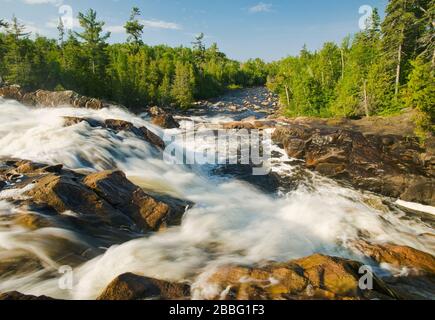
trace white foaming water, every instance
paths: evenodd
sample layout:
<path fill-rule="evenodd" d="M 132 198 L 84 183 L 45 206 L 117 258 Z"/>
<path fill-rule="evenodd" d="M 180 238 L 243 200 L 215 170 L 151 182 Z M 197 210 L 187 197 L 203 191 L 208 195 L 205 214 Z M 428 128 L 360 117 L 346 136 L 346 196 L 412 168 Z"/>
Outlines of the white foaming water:
<path fill-rule="evenodd" d="M 92 110 L 66 108 L 46 109 L 29 109 L 15 102 L 0 100 L 0 156 L 10 156 L 55 164 L 60 162 L 73 169 L 100 170 L 118 168 L 124 171 L 132 181 L 145 188 L 167 193 L 195 202 L 195 206 L 186 213 L 181 226 L 172 228 L 167 231 L 111 247 L 102 255 L 73 269 L 75 285 L 72 291 L 59 290 L 58 277 L 43 281 L 44 270 L 34 274 L 1 280 L 0 291 L 16 290 L 31 294 L 44 294 L 58 298 L 81 299 L 94 299 L 109 282 L 122 273 L 131 272 L 160 279 L 190 281 L 205 292 L 204 274 L 223 264 L 252 264 L 270 260 L 284 261 L 317 253 L 322 253 L 358 259 L 358 255 L 347 246 L 353 240 L 388 241 L 435 253 L 433 240 L 424 234 L 433 234 L 433 229 L 417 219 L 403 219 L 404 213 L 398 210 L 383 212 L 366 205 L 367 196 L 350 189 L 343 188 L 328 180 L 313 176 L 313 184 L 308 188 L 302 187 L 278 198 L 268 195 L 248 184 L 210 176 L 207 170 L 170 165 L 162 161 L 162 156 L 147 143 L 127 132 L 116 134 L 101 128 L 92 128 L 85 122 L 69 127 L 63 127 L 62 116 L 77 116 L 98 119 L 124 119 L 137 125 L 151 127 L 148 122 L 119 108 Z M 43 229 L 33 232 L 9 226 L 0 228 L 0 253 L 25 249 L 42 258 L 46 272 L 53 272 L 54 265 L 50 257 L 53 240 L 41 241 L 45 235 L 49 239 L 63 238 L 77 245 L 83 245 L 73 232 L 59 229 Z M 0 201 L 0 212 L 13 215 L 11 205 Z M 291 165 L 283 164 L 287 160 L 284 156 L 282 170 L 291 173 Z M 163 134 L 159 128 L 152 128 L 157 134 Z M 29 247 L 33 238 L 35 242 L 34 247 Z"/>

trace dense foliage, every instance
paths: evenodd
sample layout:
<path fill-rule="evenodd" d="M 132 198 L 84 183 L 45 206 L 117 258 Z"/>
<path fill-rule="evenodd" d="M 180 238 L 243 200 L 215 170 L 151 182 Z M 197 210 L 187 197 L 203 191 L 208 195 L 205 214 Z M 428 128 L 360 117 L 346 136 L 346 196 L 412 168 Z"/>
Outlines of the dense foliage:
<path fill-rule="evenodd" d="M 434 71 L 435 61 L 434 38 L 434 28 L 435 0 L 390 0 L 387 7 L 385 20 L 381 23 L 379 13 L 375 10 L 365 30 L 345 39 L 340 46 L 333 43 L 326 43 L 320 51 L 310 52 L 304 48 L 299 56 L 286 58 L 271 65 L 268 80 L 268 86 L 280 95 L 282 103 L 286 106 L 286 113 L 291 116 L 307 115 L 312 116 L 338 116 L 357 117 L 393 113 L 407 107 L 416 108 L 419 127 L 423 130 L 433 130 L 434 112 Z"/>
<path fill-rule="evenodd" d="M 143 26 L 139 21 L 140 12 L 138 8 L 133 8 L 131 15 L 124 27 L 127 34 L 127 42 L 122 44 L 107 44 L 110 34 L 104 32 L 104 22 L 98 20 L 97 13 L 93 10 L 77 15 L 83 32 L 66 33 L 61 20 L 59 22 L 59 37 L 57 41 L 38 36 L 31 38 L 29 33 L 24 33 L 25 27 L 14 17 L 8 25 L 3 21 L 0 26 L 4 31 L 0 36 L 0 76 L 7 82 L 21 85 L 30 89 L 42 88 L 49 89 L 71 89 L 86 95 L 110 99 L 134 108 L 138 108 L 153 104 L 189 107 L 195 99 L 209 98 L 220 94 L 229 87 L 264 85 L 267 77 L 266 64 L 260 60 L 253 60 L 242 64 L 226 57 L 215 44 L 208 48 L 204 47 L 202 34 L 195 38 L 192 48 L 181 47 L 175 48 L 161 45 L 153 47 L 145 45 L 142 40 Z"/>
<path fill-rule="evenodd" d="M 139 20 L 140 11 L 135 7 L 124 27 L 127 34 L 127 42 L 120 44 L 108 44 L 109 33 L 103 33 L 104 22 L 98 21 L 96 12 L 92 10 L 78 16 L 83 32 L 67 33 L 59 20 L 59 39 L 53 40 L 38 36 L 32 39 L 15 17 L 10 23 L 0 21 L 0 59 L 0 76 L 10 83 L 16 83 L 28 88 L 71 89 L 86 95 L 107 98 L 134 108 L 153 104 L 189 107 L 194 100 L 216 96 L 231 87 L 255 86 L 267 84 L 269 88 L 279 94 L 287 115 L 292 116 L 355 117 L 392 114 L 406 108 L 415 108 L 419 133 L 434 131 L 434 83 L 435 49 L 434 28 L 435 0 L 389 0 L 384 22 L 375 9 L 364 30 L 343 40 L 341 44 L 327 43 L 318 51 L 310 52 L 304 47 L 298 56 L 267 64 L 258 58 L 242 63 L 228 59 L 218 48 L 216 44 L 206 48 L 203 42 L 204 34 L 197 35 L 191 47 L 146 46 L 142 39 L 144 27 Z"/>

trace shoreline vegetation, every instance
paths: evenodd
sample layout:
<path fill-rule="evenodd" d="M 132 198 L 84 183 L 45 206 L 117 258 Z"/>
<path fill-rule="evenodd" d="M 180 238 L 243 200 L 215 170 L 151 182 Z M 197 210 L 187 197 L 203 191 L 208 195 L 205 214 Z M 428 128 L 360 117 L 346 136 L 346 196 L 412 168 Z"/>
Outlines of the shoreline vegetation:
<path fill-rule="evenodd" d="M 91 9 L 78 15 L 82 32 L 67 31 L 60 19 L 58 39 L 50 39 L 37 35 L 31 38 L 17 18 L 13 17 L 11 21 L 0 20 L 0 77 L 8 84 L 18 84 L 26 89 L 73 90 L 83 95 L 115 101 L 137 112 L 148 106 L 157 105 L 163 107 L 188 109 L 192 107 L 194 101 L 216 97 L 230 89 L 265 85 L 280 97 L 282 113 L 288 117 L 306 116 L 328 118 L 356 118 L 395 115 L 406 109 L 415 109 L 416 135 L 423 141 L 434 132 L 435 109 L 433 105 L 435 98 L 434 73 L 435 57 L 433 20 L 435 12 L 435 0 L 391 0 L 387 7 L 384 22 L 375 8 L 364 30 L 352 36 L 346 37 L 340 45 L 328 42 L 319 50 L 310 52 L 305 46 L 298 56 L 285 58 L 277 62 L 266 63 L 260 59 L 253 59 L 243 63 L 230 59 L 214 44 L 206 48 L 203 34 L 199 34 L 192 43 L 192 48 L 182 47 L 173 48 L 162 45 L 151 47 L 142 41 L 143 26 L 140 22 L 141 11 L 134 7 L 125 27 L 127 38 L 125 43 L 108 44 L 110 33 L 104 33 L 104 22 L 98 19 L 97 12 Z"/>

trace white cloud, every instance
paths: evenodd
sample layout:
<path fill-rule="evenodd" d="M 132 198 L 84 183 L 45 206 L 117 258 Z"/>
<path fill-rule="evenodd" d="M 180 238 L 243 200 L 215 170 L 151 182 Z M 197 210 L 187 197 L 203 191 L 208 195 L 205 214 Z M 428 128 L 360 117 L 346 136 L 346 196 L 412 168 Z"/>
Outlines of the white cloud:
<path fill-rule="evenodd" d="M 267 12 L 271 12 L 272 10 L 272 4 L 268 4 L 261 2 L 256 5 L 250 8 L 249 9 L 250 12 L 253 13 Z"/>
<path fill-rule="evenodd" d="M 182 26 L 176 23 L 172 22 L 168 22 L 160 20 L 140 20 L 140 24 L 141 22 L 143 24 L 145 29 L 157 29 L 176 30 L 181 30 Z M 106 26 L 104 29 L 114 34 L 120 34 L 125 33 L 125 30 L 123 25 L 114 25 L 110 26 Z"/>
<path fill-rule="evenodd" d="M 145 28 L 156 29 L 164 29 L 177 30 L 181 30 L 182 28 L 182 26 L 176 23 L 172 22 L 168 22 L 160 20 L 141 20 L 141 23 L 144 24 Z"/>
<path fill-rule="evenodd" d="M 114 34 L 120 34 L 125 33 L 125 31 L 124 27 L 119 25 L 120 26 L 108 26 L 104 28 L 104 30 L 110 32 Z"/>
<path fill-rule="evenodd" d="M 24 3 L 32 5 L 47 4 L 51 4 L 57 6 L 58 6 L 62 5 L 63 1 L 64 0 L 23 0 L 24 2 Z"/>
<path fill-rule="evenodd" d="M 63 22 L 65 26 L 65 27 L 69 28 L 69 26 L 72 26 L 72 28 L 80 28 L 80 24 L 78 19 L 76 18 L 72 18 L 72 24 L 63 17 Z M 53 18 L 46 22 L 45 25 L 46 27 L 51 29 L 55 29 L 58 27 L 59 23 L 59 17 L 55 18 Z"/>

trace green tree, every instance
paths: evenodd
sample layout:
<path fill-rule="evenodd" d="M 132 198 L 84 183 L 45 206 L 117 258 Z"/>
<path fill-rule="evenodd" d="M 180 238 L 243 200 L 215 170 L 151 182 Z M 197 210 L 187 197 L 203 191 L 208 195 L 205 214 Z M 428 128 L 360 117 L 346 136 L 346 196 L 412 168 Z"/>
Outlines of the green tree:
<path fill-rule="evenodd" d="M 85 94 L 93 94 L 97 96 L 103 96 L 107 88 L 105 87 L 106 79 L 106 68 L 108 64 L 108 59 L 106 50 L 107 46 L 106 40 L 110 37 L 110 32 L 103 33 L 103 26 L 106 24 L 102 21 L 97 21 L 97 13 L 93 9 L 89 9 L 86 14 L 79 13 L 78 17 L 80 25 L 83 29 L 82 33 L 74 32 L 75 35 L 85 43 L 83 47 L 88 67 L 89 73 L 85 88 Z"/>
<path fill-rule="evenodd" d="M 194 80 L 193 69 L 191 65 L 182 63 L 183 62 L 177 62 L 176 66 L 174 82 L 173 82 L 171 90 L 171 95 L 175 102 L 182 108 L 189 108 L 194 100 L 194 93 L 193 93 L 195 82 L 194 84 Z"/>
<path fill-rule="evenodd" d="M 20 84 L 26 87 L 30 85 L 31 70 L 30 55 L 30 47 L 31 43 L 29 39 L 31 32 L 25 32 L 25 26 L 19 22 L 17 18 L 13 16 L 11 21 L 8 25 L 6 32 L 6 37 L 5 41 L 8 49 L 6 55 L 5 53 L 4 61 L 8 69 L 5 78 L 8 82 L 13 83 Z"/>
<path fill-rule="evenodd" d="M 97 21 L 97 13 L 94 9 L 89 9 L 86 14 L 80 13 L 78 15 L 80 26 L 85 30 L 81 33 L 75 32 L 76 36 L 84 41 L 86 48 L 88 52 L 88 56 L 91 64 L 91 70 L 93 75 L 97 74 L 98 68 L 101 67 L 101 64 L 104 59 L 104 50 L 106 46 L 106 41 L 110 36 L 110 31 L 103 34 L 103 27 L 105 23 L 101 21 Z"/>
<path fill-rule="evenodd" d="M 394 97 L 398 99 L 400 87 L 403 83 L 410 69 L 409 61 L 415 58 L 417 51 L 417 42 L 424 30 L 424 26 L 421 22 L 421 17 L 423 13 L 420 8 L 421 6 L 426 7 L 428 0 L 390 0 L 386 10 L 386 17 L 382 25 L 383 39 L 383 53 L 392 78 L 394 82 Z"/>
<path fill-rule="evenodd" d="M 129 21 L 126 23 L 124 27 L 128 35 L 127 42 L 136 44 L 137 45 L 142 45 L 143 43 L 142 38 L 144 26 L 145 25 L 141 24 L 138 18 L 141 14 L 140 9 L 136 7 L 133 7 L 130 17 Z"/>
<path fill-rule="evenodd" d="M 413 70 L 410 74 L 405 96 L 405 102 L 406 106 L 415 109 L 417 112 L 416 120 L 417 130 L 417 135 L 424 140 L 428 132 L 435 133 L 435 110 L 434 106 L 435 96 L 435 84 L 434 71 L 430 62 L 425 62 L 421 57 L 412 62 Z"/>

